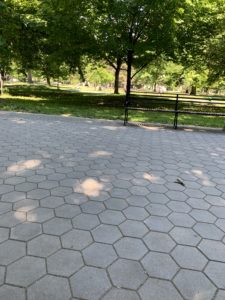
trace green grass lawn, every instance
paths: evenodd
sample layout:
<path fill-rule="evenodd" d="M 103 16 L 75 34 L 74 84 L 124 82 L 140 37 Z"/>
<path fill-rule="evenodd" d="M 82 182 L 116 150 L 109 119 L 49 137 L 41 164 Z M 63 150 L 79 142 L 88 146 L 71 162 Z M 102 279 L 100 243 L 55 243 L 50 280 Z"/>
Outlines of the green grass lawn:
<path fill-rule="evenodd" d="M 58 90 L 55 88 L 49 88 L 45 86 L 27 85 L 13 85 L 7 87 L 7 93 L 0 97 L 0 110 L 27 112 L 72 116 L 93 118 L 119 120 L 123 120 L 124 112 L 123 106 L 124 100 L 124 95 L 116 95 L 100 93 L 80 92 L 72 92 L 64 90 Z M 179 115 L 179 119 L 178 124 L 187 125 L 195 125 L 222 128 L 225 126 L 225 117 L 216 117 L 193 115 Z M 129 111 L 129 120 L 136 122 L 147 122 L 167 124 L 173 124 L 174 114 L 164 113 L 133 111 Z M 225 112 L 225 105 L 218 105 L 214 107 L 202 105 L 194 106 L 187 103 L 181 103 L 179 107 L 181 109 L 205 111 Z M 147 106 L 151 108 L 174 109 L 174 103 L 160 100 L 143 102 L 142 100 L 133 104 L 136 106 Z"/>

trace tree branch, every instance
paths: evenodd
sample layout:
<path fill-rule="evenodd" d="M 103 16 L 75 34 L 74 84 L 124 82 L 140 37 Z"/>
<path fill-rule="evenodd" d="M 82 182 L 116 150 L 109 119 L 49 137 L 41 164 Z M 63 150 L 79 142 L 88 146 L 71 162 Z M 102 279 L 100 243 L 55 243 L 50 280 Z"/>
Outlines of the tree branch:
<path fill-rule="evenodd" d="M 131 79 L 132 79 L 141 71 L 149 64 L 149 62 L 144 64 L 132 75 Z"/>

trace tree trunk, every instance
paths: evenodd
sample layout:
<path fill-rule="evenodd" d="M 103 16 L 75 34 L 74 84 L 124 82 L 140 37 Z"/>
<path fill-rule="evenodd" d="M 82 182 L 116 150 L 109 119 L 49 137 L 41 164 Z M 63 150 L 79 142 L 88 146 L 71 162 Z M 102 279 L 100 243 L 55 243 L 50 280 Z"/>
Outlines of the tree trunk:
<path fill-rule="evenodd" d="M 47 83 L 50 87 L 51 85 L 50 76 L 49 78 L 48 74 L 46 77 Z"/>
<path fill-rule="evenodd" d="M 33 82 L 32 78 L 32 74 L 30 70 L 28 70 L 27 76 L 27 80 L 29 84 L 32 84 Z"/>
<path fill-rule="evenodd" d="M 81 82 L 84 83 L 86 82 L 85 76 L 82 69 L 80 65 L 78 67 L 78 73 L 80 77 Z"/>
<path fill-rule="evenodd" d="M 117 63 L 115 71 L 115 75 L 114 88 L 114 94 L 119 94 L 119 77 L 122 63 L 122 59 L 121 58 L 117 58 Z"/>
<path fill-rule="evenodd" d="M 0 72 L 0 95 L 3 95 L 3 82 L 2 75 Z"/>
<path fill-rule="evenodd" d="M 133 54 L 133 50 L 128 50 L 127 57 L 127 77 L 126 94 L 126 102 L 129 102 L 131 87 L 131 80 L 132 80 L 131 76 L 132 70 Z"/>
<path fill-rule="evenodd" d="M 191 88 L 190 96 L 191 95 L 196 95 L 197 91 L 196 86 L 193 85 Z"/>

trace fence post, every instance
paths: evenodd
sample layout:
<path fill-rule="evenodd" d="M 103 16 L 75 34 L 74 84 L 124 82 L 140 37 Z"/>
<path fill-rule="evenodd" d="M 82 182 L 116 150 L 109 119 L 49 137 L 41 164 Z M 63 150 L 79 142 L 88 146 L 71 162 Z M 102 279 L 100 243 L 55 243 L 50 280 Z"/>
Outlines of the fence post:
<path fill-rule="evenodd" d="M 127 93 L 125 100 L 124 107 L 125 107 L 124 122 L 124 126 L 126 126 L 128 121 L 128 113 L 129 99 L 130 95 L 128 94 Z"/>
<path fill-rule="evenodd" d="M 178 93 L 176 97 L 175 108 L 175 112 L 174 123 L 174 127 L 173 125 L 174 129 L 177 129 L 178 117 L 178 107 L 179 95 Z"/>

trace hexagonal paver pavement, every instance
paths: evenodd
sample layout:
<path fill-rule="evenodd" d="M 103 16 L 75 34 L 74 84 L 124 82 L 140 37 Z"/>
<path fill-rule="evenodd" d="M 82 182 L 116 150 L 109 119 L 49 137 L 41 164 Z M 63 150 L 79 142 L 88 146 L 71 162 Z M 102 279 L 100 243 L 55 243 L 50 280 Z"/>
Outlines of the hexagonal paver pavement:
<path fill-rule="evenodd" d="M 70 300 L 74 299 L 107 300 L 225 300 L 225 294 L 225 154 L 224 150 L 225 140 L 224 133 L 174 130 L 155 127 L 123 127 L 120 122 L 91 120 L 76 118 L 7 112 L 0 112 L 0 124 L 1 128 L 0 145 L 0 299 L 9 300 Z M 184 187 L 177 183 L 177 179 L 183 180 Z"/>

